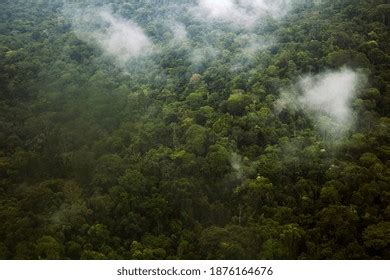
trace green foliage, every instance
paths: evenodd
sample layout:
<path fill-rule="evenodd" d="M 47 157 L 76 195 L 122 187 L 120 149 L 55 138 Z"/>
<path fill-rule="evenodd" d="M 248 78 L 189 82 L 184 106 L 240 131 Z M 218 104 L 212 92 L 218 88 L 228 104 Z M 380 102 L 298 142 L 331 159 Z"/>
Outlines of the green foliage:
<path fill-rule="evenodd" d="M 390 230 L 389 226 L 390 226 L 389 222 L 382 222 L 380 223 L 375 225 L 371 225 L 366 228 L 363 233 L 364 243 L 365 246 L 378 252 L 383 252 L 388 251 L 390 242 Z"/>
<path fill-rule="evenodd" d="M 240 29 L 231 30 L 221 23 L 216 26 L 179 14 L 180 21 L 185 23 L 188 35 L 182 44 L 172 43 L 173 33 L 158 22 L 173 8 L 164 0 L 158 5 L 148 5 L 141 1 L 112 1 L 112 10 L 140 24 L 160 50 L 144 61 L 136 60 L 119 67 L 99 49 L 78 39 L 69 20 L 64 16 L 62 4 L 46 1 L 3 1 L 0 7 L 0 259 L 389 259 L 390 229 L 390 116 L 390 74 L 389 5 L 379 1 L 344 1 L 328 0 L 323 3 L 294 9 L 281 21 L 267 19 L 254 29 L 253 37 L 244 40 Z M 277 103 L 281 89 L 288 88 L 301 76 L 320 73 L 345 66 L 367 73 L 368 81 L 358 97 L 351 101 L 355 126 L 336 139 L 319 130 L 314 122 L 299 110 L 279 109 Z M 273 44 L 252 50 L 252 43 L 265 39 Z M 321 125 L 334 126 L 328 117 L 322 117 Z M 86 7 L 93 9 L 95 5 L 84 3 Z"/>

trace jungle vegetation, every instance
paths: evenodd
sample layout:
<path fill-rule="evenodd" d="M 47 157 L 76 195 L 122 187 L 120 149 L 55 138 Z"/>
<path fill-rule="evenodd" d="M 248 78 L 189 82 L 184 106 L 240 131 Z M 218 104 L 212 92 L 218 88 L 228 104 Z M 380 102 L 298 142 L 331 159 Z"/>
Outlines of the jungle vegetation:
<path fill-rule="evenodd" d="M 282 16 L 266 16 L 249 28 L 222 21 L 211 22 L 191 15 L 192 1 L 0 1 L 0 259 L 390 259 L 390 109 L 390 4 L 386 1 L 373 0 L 349 1 L 324 0 L 320 1 L 301 1 Z M 305 108 L 277 107 L 284 92 L 293 91 L 301 78 L 313 77 L 341 69 L 358 73 L 362 83 L 348 102 L 348 127 L 339 132 L 331 117 L 305 112 Z M 127 47 L 108 52 L 96 42 L 99 34 L 88 40 L 87 15 L 98 9 L 109 10 L 113 17 L 106 20 L 127 26 L 127 19 L 136 24 L 146 37 L 141 39 L 153 50 L 132 49 L 137 55 L 126 56 Z M 181 24 L 173 29 L 164 23 L 172 17 Z M 320 120 L 336 128 L 336 133 L 321 128 Z"/>

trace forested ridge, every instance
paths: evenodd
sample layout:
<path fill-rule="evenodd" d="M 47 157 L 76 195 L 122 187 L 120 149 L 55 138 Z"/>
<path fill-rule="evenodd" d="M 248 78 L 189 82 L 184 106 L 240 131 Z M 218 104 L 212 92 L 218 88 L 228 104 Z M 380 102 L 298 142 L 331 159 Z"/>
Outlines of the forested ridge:
<path fill-rule="evenodd" d="M 347 1 L 325 0 L 300 3 L 278 18 L 269 15 L 254 24 L 248 15 L 248 26 L 232 27 L 230 23 L 206 21 L 191 14 L 191 1 L 83 1 L 71 4 L 61 1 L 1 1 L 0 6 L 0 259 L 390 259 L 390 179 L 389 160 L 390 42 L 389 38 L 390 8 L 388 1 Z M 356 94 L 345 99 L 348 109 L 341 107 L 336 113 L 307 97 L 303 99 L 306 87 L 326 89 L 330 84 L 317 80 L 331 81 L 336 75 L 356 82 Z M 87 20 L 94 9 L 104 9 L 103 18 L 115 28 L 129 25 L 126 20 L 132 20 L 143 33 L 137 37 L 144 45 L 119 48 L 109 44 L 101 34 L 82 28 L 101 28 L 99 24 Z M 174 30 L 160 23 L 169 16 L 181 23 Z M 321 113 L 309 111 L 318 105 Z M 342 87 L 344 78 L 335 85 Z"/>

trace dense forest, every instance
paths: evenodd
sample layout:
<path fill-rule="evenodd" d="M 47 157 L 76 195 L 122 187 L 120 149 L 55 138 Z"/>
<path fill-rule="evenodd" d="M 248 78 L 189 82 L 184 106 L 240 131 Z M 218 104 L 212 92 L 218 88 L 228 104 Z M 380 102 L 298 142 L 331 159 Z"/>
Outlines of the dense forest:
<path fill-rule="evenodd" d="M 0 1 L 0 259 L 390 259 L 390 2 L 383 0 L 270 1 L 266 0 L 110 1 Z"/>

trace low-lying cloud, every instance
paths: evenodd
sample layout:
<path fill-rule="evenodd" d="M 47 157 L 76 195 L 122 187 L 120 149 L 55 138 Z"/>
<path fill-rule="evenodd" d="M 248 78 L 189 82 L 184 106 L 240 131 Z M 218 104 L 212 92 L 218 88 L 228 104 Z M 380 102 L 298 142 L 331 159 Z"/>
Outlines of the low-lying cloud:
<path fill-rule="evenodd" d="M 200 0 L 197 6 L 193 10 L 194 15 L 199 18 L 205 18 L 209 20 L 213 20 L 227 22 L 243 27 L 250 28 L 260 19 L 265 16 L 270 16 L 276 18 L 283 16 L 288 12 L 290 0 L 221 0 L 217 1 L 213 0 Z"/>
<path fill-rule="evenodd" d="M 132 21 L 125 21 L 124 19 L 118 18 L 106 11 L 99 12 L 99 14 L 103 21 L 107 23 L 108 27 L 102 32 L 95 32 L 93 35 L 100 46 L 108 53 L 115 56 L 123 58 L 127 60 L 132 57 L 141 55 L 151 50 L 153 44 L 140 27 Z"/>
<path fill-rule="evenodd" d="M 329 116 L 337 122 L 343 124 L 348 123 L 352 115 L 350 105 L 357 92 L 358 85 L 361 78 L 359 74 L 349 69 L 344 69 L 337 72 L 331 72 L 317 76 L 307 76 L 300 81 L 299 85 L 303 92 L 303 96 L 299 97 L 299 102 L 307 109 L 315 113 L 324 114 Z"/>
<path fill-rule="evenodd" d="M 290 91 L 282 90 L 281 97 L 276 104 L 279 110 L 287 107 L 294 110 L 303 110 L 308 116 L 312 118 L 320 129 L 332 134 L 336 135 L 349 128 L 353 125 L 353 111 L 351 107 L 353 100 L 359 93 L 359 89 L 366 81 L 365 75 L 347 68 L 343 68 L 337 71 L 330 71 L 317 75 L 308 75 L 300 79 L 298 83 Z"/>
<path fill-rule="evenodd" d="M 242 158 L 239 154 L 235 153 L 232 153 L 231 156 L 230 160 L 232 168 L 235 173 L 237 179 L 241 180 L 244 176 L 244 172 L 243 167 Z"/>
<path fill-rule="evenodd" d="M 173 38 L 174 42 L 182 42 L 182 41 L 187 39 L 187 31 L 185 25 L 177 21 L 170 21 L 167 23 L 173 35 Z"/>
<path fill-rule="evenodd" d="M 274 43 L 274 38 L 259 35 L 260 29 L 255 29 L 255 24 L 269 17 L 280 18 L 288 12 L 291 0 L 198 0 L 200 1 L 183 5 L 173 4 L 168 11 L 156 9 L 153 18 L 144 22 L 130 13 L 122 13 L 120 8 L 110 8 L 106 5 L 101 6 L 93 5 L 66 5 L 64 13 L 71 22 L 74 30 L 79 39 L 102 50 L 104 55 L 112 58 L 117 65 L 127 71 L 134 66 L 137 70 L 139 65 L 146 65 L 145 61 L 153 55 L 163 51 L 165 47 L 172 48 L 181 47 L 188 50 L 185 58 L 191 65 L 191 70 L 200 71 L 213 62 L 228 51 L 232 54 L 229 58 L 233 64 L 232 71 L 240 71 L 253 63 L 258 52 L 268 47 Z M 234 42 L 229 50 L 222 43 L 226 36 L 234 38 Z M 222 29 L 213 25 L 217 22 L 222 22 L 224 25 Z M 199 33 L 196 28 L 201 25 L 205 32 Z M 123 18 L 120 14 L 125 15 L 129 18 Z M 148 65 L 154 62 L 149 60 Z"/>
<path fill-rule="evenodd" d="M 90 12 L 85 10 L 81 16 L 75 17 L 73 19 L 73 24 L 75 32 L 80 39 L 88 43 L 93 43 L 103 50 L 105 54 L 114 58 L 119 64 L 124 64 L 133 58 L 143 56 L 153 51 L 153 44 L 141 27 L 131 20 L 126 20 L 114 14 L 109 9 L 100 9 Z"/>

